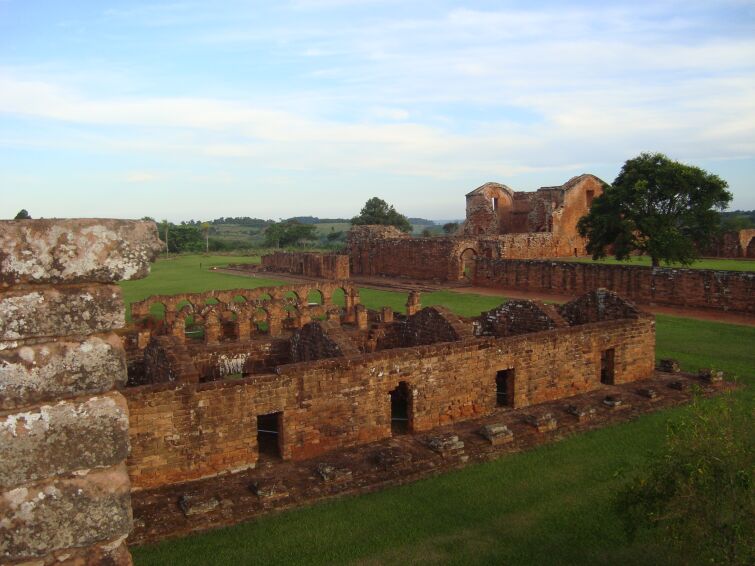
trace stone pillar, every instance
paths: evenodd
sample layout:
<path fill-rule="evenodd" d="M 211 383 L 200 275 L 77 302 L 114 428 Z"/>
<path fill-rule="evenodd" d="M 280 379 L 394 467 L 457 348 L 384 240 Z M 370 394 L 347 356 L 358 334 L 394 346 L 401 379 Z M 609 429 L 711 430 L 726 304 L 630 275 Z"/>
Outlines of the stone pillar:
<path fill-rule="evenodd" d="M 219 344 L 222 328 L 220 319 L 217 313 L 213 311 L 209 311 L 205 317 L 204 334 L 204 341 L 206 345 L 214 345 Z"/>
<path fill-rule="evenodd" d="M 384 323 L 389 323 L 393 322 L 394 318 L 394 313 L 391 307 L 382 307 L 381 312 L 381 321 Z"/>
<path fill-rule="evenodd" d="M 236 323 L 236 329 L 237 339 L 240 341 L 245 341 L 250 339 L 252 334 L 252 327 L 251 316 L 249 313 L 242 311 L 238 316 Z"/>
<path fill-rule="evenodd" d="M 420 310 L 421 310 L 420 293 L 416 291 L 411 291 L 409 294 L 406 305 L 406 312 L 407 316 L 411 316 L 415 314 Z"/>
<path fill-rule="evenodd" d="M 185 343 L 186 337 L 185 332 L 185 328 L 186 324 L 184 318 L 177 318 L 172 324 L 170 328 L 171 335 L 177 338 L 181 343 Z"/>
<path fill-rule="evenodd" d="M 273 337 L 277 337 L 281 335 L 283 326 L 282 323 L 282 314 L 280 310 L 272 308 L 271 307 L 269 311 L 268 322 L 268 330 L 269 336 Z"/>
<path fill-rule="evenodd" d="M 125 325 L 125 310 L 120 289 L 113 282 L 147 276 L 150 264 L 161 248 L 154 223 L 115 220 L 111 219 L 0 221 L 0 429 L 0 564 L 131 564 L 131 558 L 124 541 L 131 528 L 130 484 L 125 464 L 128 448 L 128 411 L 124 397 L 113 389 L 127 382 L 125 352 L 115 330 Z"/>
<path fill-rule="evenodd" d="M 355 316 L 356 324 L 359 330 L 367 330 L 368 326 L 368 314 L 367 309 L 362 305 L 360 304 L 355 307 Z"/>

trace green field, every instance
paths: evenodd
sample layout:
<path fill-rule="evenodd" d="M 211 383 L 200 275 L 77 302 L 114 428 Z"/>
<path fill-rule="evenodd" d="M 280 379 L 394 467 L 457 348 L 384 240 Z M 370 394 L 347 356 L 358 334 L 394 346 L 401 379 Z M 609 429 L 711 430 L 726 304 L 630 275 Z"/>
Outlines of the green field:
<path fill-rule="evenodd" d="M 733 259 L 703 258 L 688 266 L 684 266 L 680 264 L 673 264 L 667 265 L 662 263 L 661 267 L 719 270 L 728 271 L 740 271 L 755 272 L 755 261 L 744 259 Z M 606 258 L 599 260 L 593 260 L 590 258 L 563 258 L 563 261 L 571 261 L 583 263 L 590 263 L 635 266 L 651 266 L 651 260 L 649 256 L 637 256 L 628 260 L 620 261 L 613 258 Z"/>
<path fill-rule="evenodd" d="M 132 549 L 136 565 L 169 564 L 408 564 L 695 564 L 695 557 L 674 555 L 646 535 L 629 544 L 610 506 L 611 495 L 663 440 L 664 423 L 686 409 L 680 408 L 643 416 L 635 421 L 576 436 L 523 453 L 373 494 L 345 498 L 182 539 Z M 752 403 L 755 372 L 755 328 L 666 316 L 657 316 L 657 357 L 676 357 L 689 372 L 705 366 L 716 367 L 739 377 L 749 386 L 736 393 Z M 151 276 L 144 281 L 122 283 L 127 297 L 142 298 L 146 294 L 261 285 L 261 280 L 203 272 L 197 266 L 227 263 L 241 258 L 190 256 L 157 263 Z M 474 315 L 499 303 L 500 298 L 444 292 L 423 294 L 422 305 L 443 304 L 463 315 Z M 406 294 L 362 289 L 362 302 L 371 308 L 387 305 L 402 311 Z"/>

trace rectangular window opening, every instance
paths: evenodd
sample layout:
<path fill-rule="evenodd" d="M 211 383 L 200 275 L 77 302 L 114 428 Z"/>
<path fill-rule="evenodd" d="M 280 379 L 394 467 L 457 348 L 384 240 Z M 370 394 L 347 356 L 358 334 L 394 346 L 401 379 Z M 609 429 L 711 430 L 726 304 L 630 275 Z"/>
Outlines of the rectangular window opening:
<path fill-rule="evenodd" d="M 603 384 L 613 385 L 615 376 L 615 367 L 614 363 L 615 357 L 615 348 L 605 349 L 601 354 L 600 382 Z"/>
<path fill-rule="evenodd" d="M 266 456 L 274 458 L 281 458 L 281 436 L 280 432 L 283 412 L 276 412 L 257 416 L 257 431 L 258 451 L 260 456 Z"/>
<path fill-rule="evenodd" d="M 501 370 L 496 373 L 496 406 L 501 407 L 509 407 L 513 406 L 513 398 L 515 370 L 512 368 Z"/>

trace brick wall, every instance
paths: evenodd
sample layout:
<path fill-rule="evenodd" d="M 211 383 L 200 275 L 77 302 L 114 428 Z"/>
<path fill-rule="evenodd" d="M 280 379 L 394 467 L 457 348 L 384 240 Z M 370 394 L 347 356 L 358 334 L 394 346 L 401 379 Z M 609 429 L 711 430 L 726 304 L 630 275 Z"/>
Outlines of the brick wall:
<path fill-rule="evenodd" d="M 113 388 L 126 382 L 126 361 L 121 339 L 113 332 L 125 324 L 125 311 L 119 287 L 110 283 L 124 279 L 144 277 L 159 248 L 155 223 L 89 219 L 0 221 L 0 564 L 131 564 L 130 555 L 123 541 L 131 529 L 130 485 L 124 460 L 127 456 L 129 419 L 125 398 Z"/>
<path fill-rule="evenodd" d="M 464 278 L 464 254 L 494 258 L 544 258 L 582 256 L 586 255 L 584 239 L 574 235 L 556 235 L 552 233 L 524 233 L 493 236 L 481 236 L 418 238 L 411 237 L 391 227 L 377 226 L 354 226 L 348 235 L 348 249 L 353 275 L 404 277 L 415 279 L 447 281 L 458 281 Z"/>
<path fill-rule="evenodd" d="M 298 252 L 286 252 L 280 251 L 262 256 L 262 269 L 268 271 L 281 272 L 328 279 L 344 280 L 349 278 L 349 259 L 347 255 Z"/>
<path fill-rule="evenodd" d="M 627 298 L 641 303 L 656 304 L 692 308 L 715 309 L 748 314 L 755 314 L 755 273 L 742 272 L 663 268 L 529 260 L 509 260 L 478 258 L 476 262 L 474 284 L 489 287 L 575 296 L 602 287 L 612 290 Z"/>
<path fill-rule="evenodd" d="M 725 232 L 705 250 L 703 251 L 703 255 L 707 256 L 727 258 L 746 258 L 755 259 L 755 229 L 744 229 L 742 230 Z"/>
<path fill-rule="evenodd" d="M 640 313 L 636 318 L 601 322 L 505 338 L 477 338 L 278 366 L 276 373 L 251 376 L 243 379 L 184 385 L 164 384 L 124 389 L 132 419 L 129 470 L 135 489 L 153 487 L 251 467 L 257 463 L 256 415 L 282 412 L 282 458 L 305 459 L 336 449 L 390 437 L 390 393 L 402 381 L 407 383 L 411 392 L 411 429 L 422 432 L 452 421 L 467 419 L 490 413 L 496 404 L 495 379 L 497 370 L 515 368 L 513 403 L 518 407 L 565 397 L 600 387 L 600 352 L 615 347 L 615 383 L 623 383 L 646 377 L 653 371 L 655 337 L 653 317 Z"/>

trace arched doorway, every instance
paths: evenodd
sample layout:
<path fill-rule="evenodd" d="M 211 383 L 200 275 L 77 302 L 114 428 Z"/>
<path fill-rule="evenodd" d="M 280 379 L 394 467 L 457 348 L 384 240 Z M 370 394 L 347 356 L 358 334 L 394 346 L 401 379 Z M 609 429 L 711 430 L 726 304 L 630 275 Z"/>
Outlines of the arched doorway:
<path fill-rule="evenodd" d="M 475 267 L 475 263 L 474 258 L 480 255 L 472 248 L 467 248 L 460 254 L 460 272 L 459 279 L 462 280 L 472 281 L 474 277 Z"/>

